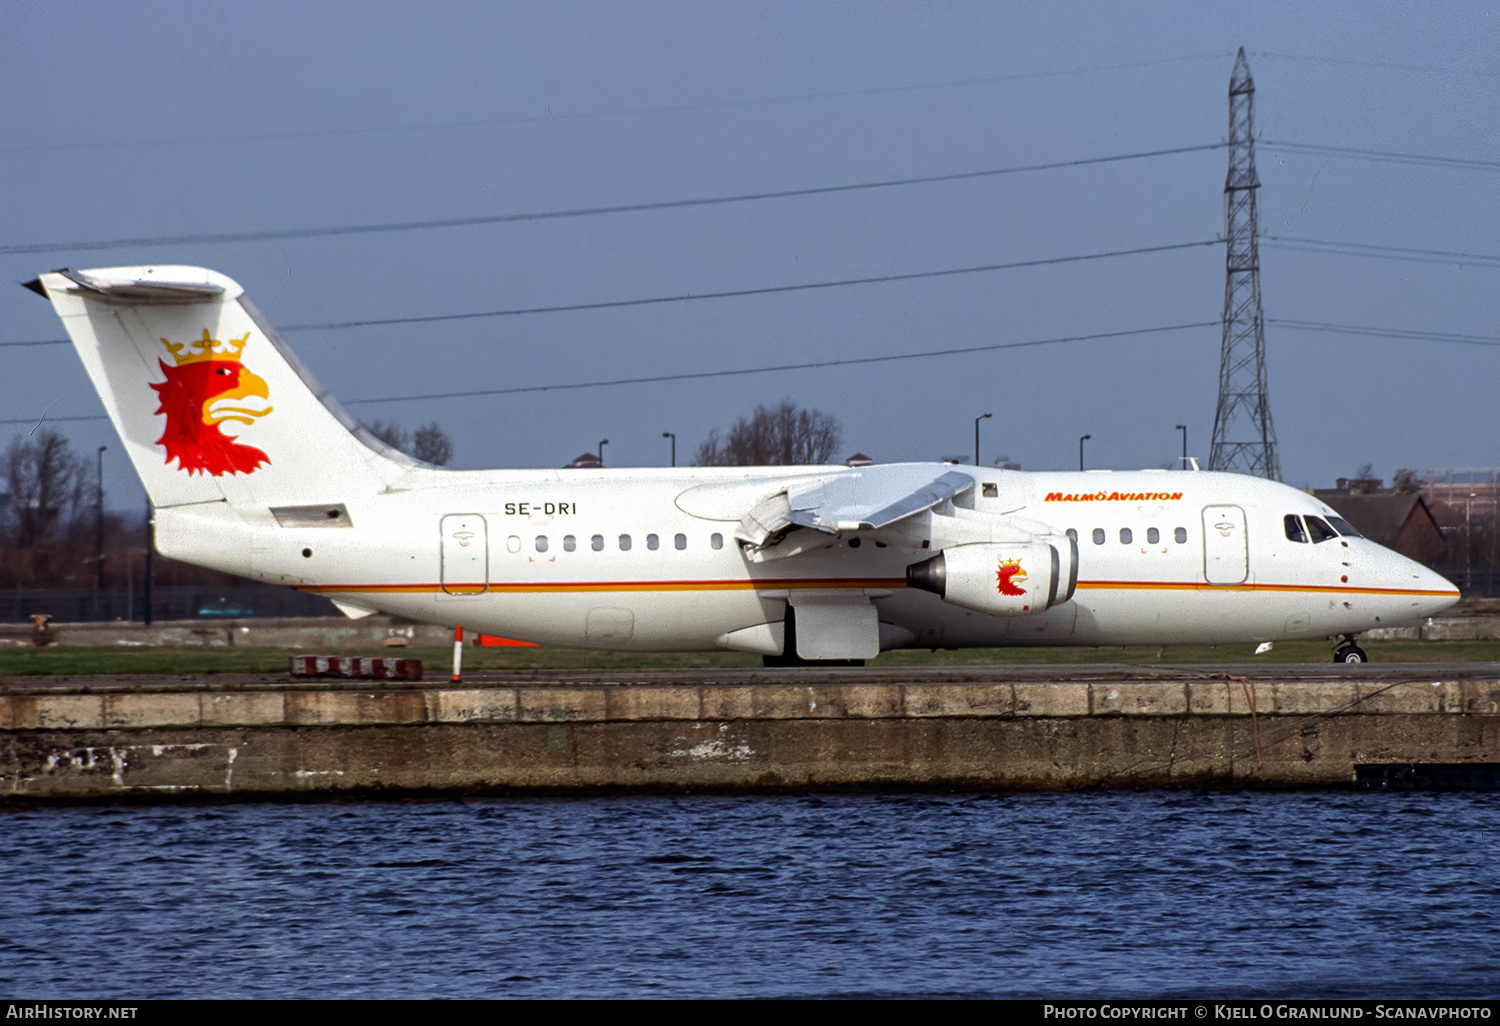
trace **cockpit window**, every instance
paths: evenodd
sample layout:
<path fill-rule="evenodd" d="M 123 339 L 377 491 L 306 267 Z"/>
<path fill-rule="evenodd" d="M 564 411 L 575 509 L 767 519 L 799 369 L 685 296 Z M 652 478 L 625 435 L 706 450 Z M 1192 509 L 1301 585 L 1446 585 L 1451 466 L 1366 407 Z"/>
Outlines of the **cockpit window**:
<path fill-rule="evenodd" d="M 1308 539 L 1300 517 L 1296 515 L 1289 514 L 1284 517 L 1285 534 L 1288 540 L 1300 543 L 1306 543 Z"/>
<path fill-rule="evenodd" d="M 1319 543 L 1337 538 L 1337 534 L 1328 524 L 1318 517 L 1309 515 L 1305 518 L 1308 530 L 1314 543 Z"/>
<path fill-rule="evenodd" d="M 1348 537 L 1363 537 L 1352 525 L 1342 518 L 1334 516 L 1327 517 L 1329 523 L 1334 527 L 1341 536 Z"/>

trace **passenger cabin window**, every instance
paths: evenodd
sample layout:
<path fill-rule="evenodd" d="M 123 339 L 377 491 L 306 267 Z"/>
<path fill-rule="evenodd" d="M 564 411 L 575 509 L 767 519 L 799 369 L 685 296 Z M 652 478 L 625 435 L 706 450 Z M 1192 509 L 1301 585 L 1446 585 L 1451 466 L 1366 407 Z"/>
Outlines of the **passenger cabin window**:
<path fill-rule="evenodd" d="M 519 536 L 509 536 L 507 539 L 507 550 L 511 553 L 518 553 L 521 548 L 521 541 Z"/>
<path fill-rule="evenodd" d="M 630 534 L 621 534 L 618 539 L 619 547 L 621 551 L 629 551 L 632 543 Z"/>
<path fill-rule="evenodd" d="M 1334 516 L 1330 516 L 1326 519 L 1336 530 L 1341 536 L 1348 537 L 1364 537 L 1351 524 L 1342 518 Z"/>
<path fill-rule="evenodd" d="M 1147 530 L 1147 543 L 1153 545 L 1159 543 L 1160 539 L 1160 534 L 1158 528 L 1152 527 Z"/>
<path fill-rule="evenodd" d="M 719 533 L 715 533 L 711 535 L 710 541 L 712 549 L 722 549 L 723 545 L 723 536 Z"/>
<path fill-rule="evenodd" d="M 1105 530 L 1097 528 L 1092 531 L 1092 539 L 1095 545 L 1104 545 L 1106 540 Z"/>
<path fill-rule="evenodd" d="M 655 534 L 647 534 L 647 546 L 648 550 L 657 550 L 659 547 L 659 537 Z"/>
<path fill-rule="evenodd" d="M 687 543 L 686 535 L 680 533 L 675 535 L 674 540 L 675 548 L 679 550 L 685 550 Z"/>
<path fill-rule="evenodd" d="M 1306 522 L 1308 531 L 1314 544 L 1337 538 L 1337 533 L 1325 522 L 1316 516 L 1306 516 Z"/>
<path fill-rule="evenodd" d="M 1119 539 L 1122 544 L 1131 544 L 1133 539 L 1133 534 L 1131 528 L 1121 528 L 1119 534 Z"/>
<path fill-rule="evenodd" d="M 604 540 L 602 535 L 594 535 L 591 539 L 591 548 L 595 551 L 602 551 L 604 547 Z"/>
<path fill-rule="evenodd" d="M 566 535 L 563 540 L 563 546 L 565 550 L 571 552 L 576 550 L 576 540 L 574 536 L 570 535 Z"/>
<path fill-rule="evenodd" d="M 537 536 L 535 540 L 535 550 L 540 553 L 548 551 L 548 538 L 545 536 Z"/>
<path fill-rule="evenodd" d="M 1286 536 L 1288 540 L 1299 543 L 1306 543 L 1308 539 L 1299 516 L 1289 514 L 1284 516 L 1284 527 Z"/>
<path fill-rule="evenodd" d="M 1185 544 L 1187 541 L 1187 533 L 1186 529 L 1182 527 L 1179 527 L 1174 530 L 1174 538 L 1176 543 L 1181 544 Z"/>

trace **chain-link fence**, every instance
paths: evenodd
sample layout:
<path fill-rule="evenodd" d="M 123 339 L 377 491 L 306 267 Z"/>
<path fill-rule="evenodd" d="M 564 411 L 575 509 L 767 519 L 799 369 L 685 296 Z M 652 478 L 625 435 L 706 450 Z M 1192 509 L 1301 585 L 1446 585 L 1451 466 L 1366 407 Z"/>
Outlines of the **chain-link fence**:
<path fill-rule="evenodd" d="M 227 618 L 337 616 L 338 611 L 327 598 L 273 585 L 248 584 L 224 586 L 200 585 L 154 586 L 151 592 L 151 620 L 177 620 Z M 48 615 L 56 622 L 129 621 L 143 622 L 146 618 L 144 588 L 94 588 L 0 590 L 0 622 L 23 622 L 38 614 Z"/>

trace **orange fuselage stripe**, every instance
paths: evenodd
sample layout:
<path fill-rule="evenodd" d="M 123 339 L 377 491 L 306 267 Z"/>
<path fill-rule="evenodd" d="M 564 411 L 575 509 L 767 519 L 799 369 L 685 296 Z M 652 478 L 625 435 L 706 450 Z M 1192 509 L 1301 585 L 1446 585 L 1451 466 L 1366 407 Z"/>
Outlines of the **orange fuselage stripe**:
<path fill-rule="evenodd" d="M 348 584 L 302 585 L 298 590 L 315 593 L 385 593 L 396 594 L 451 593 L 554 594 L 611 592 L 712 591 L 842 589 L 887 589 L 908 587 L 903 578 L 816 578 L 812 579 L 648 580 L 541 583 L 494 582 L 487 585 L 477 583 L 423 584 Z M 1077 581 L 1078 590 L 1105 590 L 1324 593 L 1366 595 L 1450 597 L 1457 591 L 1421 589 L 1373 588 L 1344 585 L 1242 584 L 1211 584 L 1187 581 Z"/>
<path fill-rule="evenodd" d="M 1196 582 L 1124 581 L 1080 581 L 1076 582 L 1078 589 L 1102 590 L 1178 590 L 1201 591 L 1252 591 L 1357 594 L 1367 595 L 1420 596 L 1445 597 L 1458 594 L 1457 590 L 1406 589 L 1357 587 L 1343 584 L 1335 585 L 1255 584 L 1212 584 Z"/>
<path fill-rule="evenodd" d="M 695 591 L 809 589 L 887 589 L 907 586 L 903 578 L 828 578 L 783 580 L 765 579 L 666 581 L 640 580 L 543 583 L 492 582 L 487 587 L 488 592 L 511 593 L 557 593 L 647 591 Z M 360 593 L 373 592 L 400 593 L 435 593 L 444 591 L 444 584 L 422 584 L 336 585 L 305 585 L 297 589 L 310 592 Z M 484 591 L 486 585 L 449 583 L 445 588 L 450 592 Z"/>

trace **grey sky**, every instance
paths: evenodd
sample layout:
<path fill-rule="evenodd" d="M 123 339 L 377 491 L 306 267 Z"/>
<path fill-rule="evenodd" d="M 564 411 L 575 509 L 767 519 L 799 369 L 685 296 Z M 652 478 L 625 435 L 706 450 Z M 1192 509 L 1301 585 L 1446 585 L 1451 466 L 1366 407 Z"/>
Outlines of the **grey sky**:
<path fill-rule="evenodd" d="M 277 231 L 624 205 L 921 177 L 1216 143 L 1224 138 L 1234 49 L 1245 46 L 1256 82 L 1262 226 L 1266 235 L 1500 255 L 1499 172 L 1309 155 L 1266 140 L 1500 161 L 1500 34 L 1493 9 L 1478 5 L 762 4 L 10 3 L 1 8 L 0 246 Z M 236 277 L 278 326 L 608 302 L 1020 262 L 1213 239 L 1222 232 L 1223 149 L 1152 159 L 824 195 L 492 225 L 279 240 L 0 254 L 5 279 L 23 282 L 44 269 L 143 263 L 201 263 Z M 340 400 L 795 364 L 1217 321 L 1224 296 L 1222 246 L 1011 270 L 738 298 L 285 335 Z M 1206 460 L 1217 386 L 1219 329 L 1214 328 L 912 361 L 706 380 L 349 409 L 357 416 L 441 422 L 456 439 L 459 466 L 557 466 L 607 437 L 609 465 L 665 465 L 672 430 L 683 462 L 709 429 L 785 396 L 840 418 L 847 445 L 887 462 L 972 453 L 973 418 L 985 411 L 983 461 L 1005 454 L 1029 469 L 1074 468 L 1084 432 L 1092 467 L 1164 466 L 1178 454 L 1177 422 L 1190 425 L 1190 450 Z M 1317 333 L 1267 327 L 1272 406 L 1288 483 L 1322 485 L 1368 461 L 1387 479 L 1396 467 L 1500 464 L 1492 396 L 1500 349 Z M 1500 333 L 1500 268 L 1490 263 L 1420 262 L 1297 251 L 1263 242 L 1263 286 L 1267 318 L 1495 336 Z M 0 418 L 91 415 L 101 409 L 70 349 L 0 347 Z M 13 285 L 0 290 L 0 342 L 62 337 L 47 304 Z M 134 504 L 141 488 L 115 451 L 105 478 L 113 506 Z M 58 424 L 85 453 L 114 440 L 105 422 Z"/>

